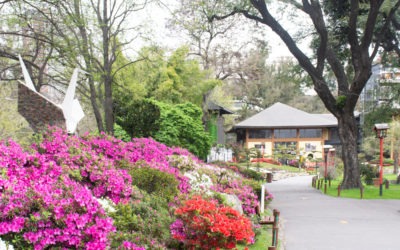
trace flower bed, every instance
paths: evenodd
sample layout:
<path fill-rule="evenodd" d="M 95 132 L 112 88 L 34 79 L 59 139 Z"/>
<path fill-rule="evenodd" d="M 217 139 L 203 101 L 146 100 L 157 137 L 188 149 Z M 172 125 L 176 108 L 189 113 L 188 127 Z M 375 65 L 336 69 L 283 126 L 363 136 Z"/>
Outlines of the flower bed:
<path fill-rule="evenodd" d="M 190 249 L 206 249 L 223 248 L 230 249 L 235 248 L 238 242 L 244 242 L 250 245 L 254 240 L 254 233 L 249 219 L 241 215 L 235 209 L 218 204 L 215 200 L 208 201 L 199 196 L 196 196 L 184 202 L 185 203 L 174 212 L 178 219 L 171 225 L 172 236 L 176 239 L 184 243 L 185 246 Z"/>
<path fill-rule="evenodd" d="M 250 161 L 254 163 L 261 162 L 267 163 L 275 165 L 283 165 L 280 162 L 271 158 L 254 158 Z"/>
<path fill-rule="evenodd" d="M 15 249 L 24 249 L 28 248 L 41 249 L 56 247 L 68 249 L 142 249 L 146 248 L 165 249 L 165 239 L 171 238 L 169 233 L 170 214 L 161 188 L 157 189 L 158 193 L 141 195 L 136 186 L 132 186 L 132 181 L 145 177 L 134 175 L 145 171 L 149 178 L 175 178 L 176 182 L 169 190 L 174 193 L 174 187 L 184 197 L 196 191 L 204 194 L 205 188 L 220 192 L 238 195 L 246 215 L 254 214 L 254 207 L 259 203 L 253 189 L 237 181 L 244 177 L 230 169 L 204 164 L 186 150 L 178 148 L 170 148 L 151 139 L 136 139 L 126 143 L 112 137 L 102 134 L 98 136 L 86 135 L 80 138 L 68 135 L 58 128 L 51 128 L 28 152 L 12 141 L 0 143 L 0 236 L 2 240 L 13 244 Z M 229 248 L 239 241 L 250 242 L 254 236 L 246 218 L 230 208 L 218 204 L 214 201 L 203 200 L 199 195 L 193 200 L 176 203 L 188 206 L 193 202 L 202 206 L 203 226 L 215 233 L 217 229 L 221 242 L 219 246 Z M 188 211 L 179 206 L 175 214 L 184 224 L 181 228 L 191 227 L 193 244 L 205 244 L 218 245 L 213 239 L 204 237 L 203 233 L 188 225 Z M 168 174 L 158 175 L 144 169 L 151 168 Z M 134 220 L 141 225 L 126 227 L 126 222 Z M 204 210 L 207 206 L 215 207 L 215 212 Z M 206 218 L 213 219 L 212 223 L 205 225 Z M 236 223 L 241 223 L 242 227 L 232 227 Z M 150 228 L 147 232 L 138 232 L 133 230 L 144 230 Z M 162 215 L 160 206 L 165 202 Z M 140 168 L 144 171 L 131 171 Z M 185 176 L 185 171 L 192 179 Z M 160 227 L 167 227 L 167 232 Z M 180 236 L 174 236 L 178 241 Z M 195 187 L 192 191 L 191 184 Z M 156 211 L 157 206 L 161 211 Z"/>

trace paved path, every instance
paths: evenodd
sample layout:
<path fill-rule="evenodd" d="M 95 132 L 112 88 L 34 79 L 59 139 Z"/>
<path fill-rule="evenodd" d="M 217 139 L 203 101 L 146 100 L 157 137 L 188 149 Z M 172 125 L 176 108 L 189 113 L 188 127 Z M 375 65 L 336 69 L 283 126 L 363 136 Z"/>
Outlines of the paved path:
<path fill-rule="evenodd" d="M 270 206 L 277 209 L 281 212 L 281 227 L 283 231 L 281 242 L 285 250 L 396 250 L 400 250 L 400 200 L 368 200 L 350 199 L 325 196 L 319 191 L 311 187 L 311 180 L 312 176 L 300 176 L 277 181 L 267 184 L 267 189 L 275 196 Z"/>

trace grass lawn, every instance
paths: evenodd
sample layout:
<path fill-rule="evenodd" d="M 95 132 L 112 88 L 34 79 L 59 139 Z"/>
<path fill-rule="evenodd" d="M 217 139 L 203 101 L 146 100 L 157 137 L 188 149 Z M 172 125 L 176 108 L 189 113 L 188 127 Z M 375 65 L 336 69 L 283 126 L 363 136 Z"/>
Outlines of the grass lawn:
<path fill-rule="evenodd" d="M 249 250 L 268 249 L 269 245 L 270 247 L 272 243 L 272 232 L 271 225 L 261 225 L 261 234 L 256 237 L 256 241 L 255 244 L 247 246 Z M 238 245 L 236 249 L 241 250 L 245 249 L 246 246 L 241 244 L 242 245 Z"/>
<path fill-rule="evenodd" d="M 272 246 L 272 225 L 261 225 L 261 234 L 256 237 L 256 241 L 255 244 L 247 246 L 249 250 L 253 250 L 268 249 L 268 247 Z M 244 245 L 237 245 L 237 249 L 240 250 L 244 250 L 246 246 Z M 279 244 L 280 246 L 280 242 L 278 239 L 278 247 L 275 249 L 280 249 Z"/>
<path fill-rule="evenodd" d="M 268 249 L 268 247 L 272 246 L 272 229 L 273 225 L 259 225 L 260 227 L 260 232 L 261 233 L 256 236 L 256 242 L 252 245 L 247 246 L 248 250 L 253 250 Z M 263 216 L 269 216 L 273 215 L 273 213 L 271 209 L 267 208 L 262 215 Z M 246 246 L 246 245 L 242 244 L 238 244 L 237 247 L 238 250 L 244 250 Z M 278 239 L 278 246 L 276 249 L 280 250 L 280 240 Z M 278 236 L 279 238 L 279 230 L 278 232 Z"/>
<path fill-rule="evenodd" d="M 260 169 L 265 169 L 269 170 L 274 171 L 284 170 L 288 172 L 302 172 L 306 171 L 304 169 L 300 169 L 296 167 L 285 165 L 277 165 L 266 163 L 259 163 L 260 164 Z M 257 165 L 258 163 L 250 163 L 249 166 L 253 168 L 257 168 Z M 239 166 L 246 167 L 247 167 L 247 163 L 239 163 Z"/>
<path fill-rule="evenodd" d="M 379 186 L 369 185 L 364 185 L 363 188 L 364 188 L 363 199 L 400 199 L 400 184 L 389 184 L 389 189 L 386 189 L 384 184 L 383 187 L 382 196 L 379 195 Z M 361 194 L 360 189 L 351 189 L 347 190 L 341 190 L 340 197 L 344 198 L 348 198 L 361 199 Z M 331 186 L 328 185 L 327 190 L 327 195 L 338 197 L 338 186 L 342 179 L 338 179 L 331 181 Z M 385 174 L 383 178 L 390 180 L 394 180 L 398 177 L 394 174 Z M 320 188 L 321 192 L 325 191 L 324 190 L 324 182 Z"/>

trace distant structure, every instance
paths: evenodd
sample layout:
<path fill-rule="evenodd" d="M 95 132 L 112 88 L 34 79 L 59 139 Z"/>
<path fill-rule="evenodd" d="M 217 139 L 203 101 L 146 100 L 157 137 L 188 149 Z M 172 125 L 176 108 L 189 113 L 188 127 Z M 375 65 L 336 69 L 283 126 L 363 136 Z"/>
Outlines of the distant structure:
<path fill-rule="evenodd" d="M 333 145 L 336 147 L 340 146 L 340 142 L 338 134 L 338 123 L 336 118 L 331 114 L 311 114 L 282 103 L 277 102 L 271 106 L 241 122 L 233 126 L 233 130 L 237 135 L 237 142 L 247 148 L 256 148 L 263 152 L 264 155 L 271 156 L 273 153 L 281 150 L 281 148 L 290 149 L 290 153 L 294 155 L 298 152 L 311 158 L 322 158 L 323 150 L 324 145 Z"/>
<path fill-rule="evenodd" d="M 25 82 L 19 81 L 18 90 L 18 111 L 28 122 L 33 130 L 37 133 L 47 127 L 45 126 L 52 125 L 57 126 L 67 130 L 68 134 L 75 134 L 77 126 L 80 120 L 84 117 L 84 113 L 79 101 L 75 98 L 75 94 L 79 70 L 78 68 L 75 69 L 71 78 L 69 85 L 62 103 L 58 104 L 52 101 L 36 90 L 30 76 L 20 55 L 19 58 Z"/>

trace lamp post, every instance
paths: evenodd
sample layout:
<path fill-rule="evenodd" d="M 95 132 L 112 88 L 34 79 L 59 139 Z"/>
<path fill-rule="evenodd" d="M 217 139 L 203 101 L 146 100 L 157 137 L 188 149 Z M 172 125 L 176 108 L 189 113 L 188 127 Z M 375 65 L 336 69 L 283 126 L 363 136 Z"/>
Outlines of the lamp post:
<path fill-rule="evenodd" d="M 324 154 L 324 161 L 325 165 L 324 178 L 324 192 L 326 195 L 327 189 L 327 172 L 328 156 L 329 152 L 332 147 L 332 145 L 325 145 L 323 146 Z"/>
<path fill-rule="evenodd" d="M 379 174 L 379 195 L 382 196 L 383 175 L 383 137 L 384 139 L 387 135 L 387 130 L 389 129 L 389 125 L 385 123 L 378 123 L 380 124 L 375 124 L 374 129 L 374 130 L 376 133 L 376 138 L 379 138 L 380 142 L 380 155 Z"/>

